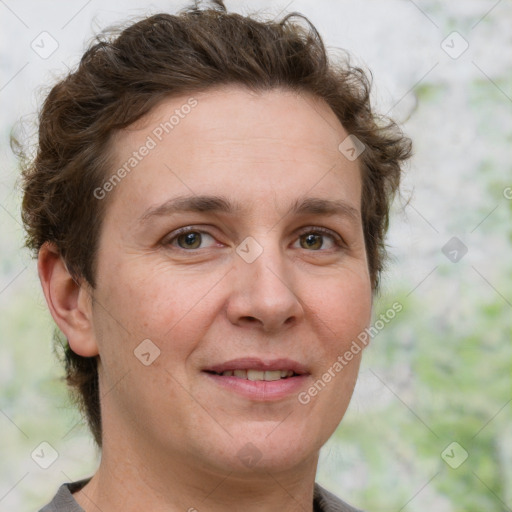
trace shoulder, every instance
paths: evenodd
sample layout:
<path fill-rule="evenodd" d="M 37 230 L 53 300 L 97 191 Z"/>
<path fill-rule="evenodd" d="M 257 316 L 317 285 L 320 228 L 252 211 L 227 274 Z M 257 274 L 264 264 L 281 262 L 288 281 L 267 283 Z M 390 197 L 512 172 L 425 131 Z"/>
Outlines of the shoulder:
<path fill-rule="evenodd" d="M 49 504 L 43 507 L 39 512 L 85 512 L 77 503 L 72 494 L 80 489 L 87 484 L 90 478 L 88 478 L 72 483 L 66 483 L 60 486 L 57 493 Z"/>
<path fill-rule="evenodd" d="M 314 495 L 314 512 L 362 512 L 362 511 L 351 506 L 343 501 L 333 494 L 326 490 L 316 483 L 315 482 Z"/>

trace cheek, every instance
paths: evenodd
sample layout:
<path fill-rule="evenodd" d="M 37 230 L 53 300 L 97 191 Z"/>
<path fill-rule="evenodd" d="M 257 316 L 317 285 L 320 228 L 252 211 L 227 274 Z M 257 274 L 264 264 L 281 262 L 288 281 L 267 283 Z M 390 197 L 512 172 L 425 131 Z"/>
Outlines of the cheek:
<path fill-rule="evenodd" d="M 194 340 L 199 339 L 214 313 L 213 296 L 208 294 L 219 280 L 217 275 L 193 273 L 172 268 L 168 265 L 149 265 L 141 259 L 118 267 L 109 276 L 101 290 L 101 300 L 105 307 L 107 314 L 103 316 L 106 323 L 123 338 L 121 343 L 125 344 L 127 335 L 132 341 L 130 348 L 131 352 L 143 339 L 150 339 L 162 349 L 167 348 L 171 343 L 174 357 L 181 351 L 191 351 L 195 346 Z"/>
<path fill-rule="evenodd" d="M 369 325 L 371 319 L 372 303 L 372 295 L 370 283 L 367 272 L 358 273 L 346 272 L 341 279 L 332 280 L 329 285 L 317 294 L 316 313 L 330 329 L 330 333 L 336 340 L 333 349 L 339 348 L 341 350 L 340 342 L 344 344 L 352 340 Z"/>
<path fill-rule="evenodd" d="M 351 349 L 352 344 L 368 325 L 371 318 L 372 296 L 368 276 L 363 272 L 359 273 L 346 270 L 340 276 L 327 282 L 312 301 L 316 305 L 312 316 L 317 334 L 321 332 L 322 342 L 317 345 L 317 353 L 322 355 L 315 377 L 307 389 L 298 396 L 299 402 L 311 424 L 311 431 L 317 433 L 317 437 L 323 444 L 337 427 L 346 412 L 356 382 L 363 350 Z"/>

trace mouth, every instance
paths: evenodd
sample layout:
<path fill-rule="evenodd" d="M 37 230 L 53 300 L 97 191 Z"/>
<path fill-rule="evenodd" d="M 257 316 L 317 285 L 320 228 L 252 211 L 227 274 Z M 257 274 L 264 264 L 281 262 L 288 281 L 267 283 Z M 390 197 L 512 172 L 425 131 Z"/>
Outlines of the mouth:
<path fill-rule="evenodd" d="M 279 370 L 265 371 L 254 369 L 241 369 L 237 370 L 227 370 L 220 373 L 207 370 L 207 373 L 211 373 L 217 375 L 227 377 L 234 377 L 251 381 L 275 381 L 283 379 L 287 379 L 299 375 L 292 370 Z"/>
<path fill-rule="evenodd" d="M 257 358 L 246 358 L 229 361 L 206 368 L 202 371 L 214 382 L 223 388 L 249 399 L 257 401 L 266 401 L 282 399 L 300 391 L 310 374 L 305 366 L 295 361 L 288 359 L 264 360 Z"/>

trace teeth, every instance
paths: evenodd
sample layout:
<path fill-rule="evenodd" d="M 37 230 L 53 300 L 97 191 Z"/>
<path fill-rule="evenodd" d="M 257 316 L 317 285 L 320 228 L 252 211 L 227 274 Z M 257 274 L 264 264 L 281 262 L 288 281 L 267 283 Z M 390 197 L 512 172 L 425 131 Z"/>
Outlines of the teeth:
<path fill-rule="evenodd" d="M 244 379 L 252 381 L 274 381 L 279 380 L 282 378 L 292 377 L 294 373 L 292 370 L 286 370 L 264 371 L 250 369 L 248 370 L 230 370 L 222 372 L 222 376 L 233 376 Z"/>
<path fill-rule="evenodd" d="M 264 380 L 265 372 L 263 371 L 251 370 L 247 370 L 247 379 L 253 381 L 259 381 Z"/>

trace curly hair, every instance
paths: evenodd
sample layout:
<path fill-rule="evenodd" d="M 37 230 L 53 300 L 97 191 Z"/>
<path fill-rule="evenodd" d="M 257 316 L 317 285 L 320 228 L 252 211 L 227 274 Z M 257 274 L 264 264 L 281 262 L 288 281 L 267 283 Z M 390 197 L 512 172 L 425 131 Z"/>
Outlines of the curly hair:
<path fill-rule="evenodd" d="M 326 101 L 346 131 L 364 144 L 366 150 L 358 157 L 362 182 L 361 209 L 369 271 L 374 294 L 377 290 L 386 255 L 384 239 L 388 226 L 391 201 L 400 184 L 402 164 L 411 155 L 411 142 L 391 119 L 376 116 L 370 102 L 371 80 L 362 69 L 352 66 L 348 58 L 335 59 L 329 56 L 318 32 L 308 19 L 297 13 L 288 14 L 279 21 L 263 21 L 252 17 L 227 12 L 221 0 L 216 0 L 209 8 L 200 9 L 197 4 L 175 15 L 157 14 L 129 24 L 126 28 L 107 31 L 96 37 L 83 56 L 77 68 L 54 86 L 46 97 L 40 112 L 37 150 L 33 159 L 21 159 L 23 183 L 22 219 L 27 233 L 26 244 L 36 256 L 44 242 L 51 242 L 58 250 L 74 280 L 95 286 L 95 264 L 99 235 L 109 199 L 99 201 L 94 192 L 103 183 L 111 168 L 112 135 L 146 115 L 165 98 L 207 90 L 214 87 L 236 84 L 258 92 L 278 88 L 308 93 Z M 79 356 L 71 350 L 66 339 L 63 343 L 66 379 L 99 447 L 102 441 L 97 359 Z"/>

